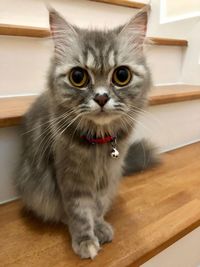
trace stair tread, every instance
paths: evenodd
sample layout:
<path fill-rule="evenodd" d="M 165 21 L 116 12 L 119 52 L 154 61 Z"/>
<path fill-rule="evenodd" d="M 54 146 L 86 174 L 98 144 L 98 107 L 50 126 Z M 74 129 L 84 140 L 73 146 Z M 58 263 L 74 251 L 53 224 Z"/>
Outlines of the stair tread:
<path fill-rule="evenodd" d="M 179 84 L 175 84 L 173 85 L 167 85 L 157 86 L 152 89 L 150 96 L 150 105 L 155 105 L 172 103 L 176 102 L 187 101 L 191 100 L 200 99 L 200 85 L 187 85 Z"/>
<path fill-rule="evenodd" d="M 170 86 L 158 86 L 152 89 L 152 91 L 150 95 L 149 100 L 150 105 L 157 105 L 177 102 L 191 100 L 200 99 L 200 86 L 182 85 L 172 85 Z M 20 96 L 17 97 L 0 98 L 0 127 L 13 126 L 18 125 L 21 121 L 22 117 L 36 98 L 36 96 Z"/>
<path fill-rule="evenodd" d="M 49 28 L 35 27 L 31 26 L 19 25 L 9 24 L 5 24 L 1 23 L 0 26 L 0 35 L 10 35 L 15 36 L 34 37 L 49 37 L 50 35 L 50 33 Z M 182 46 L 186 46 L 188 45 L 188 41 L 183 39 L 165 38 L 159 37 L 147 37 L 147 40 L 150 40 L 151 43 L 155 45 L 163 45 Z"/>
<path fill-rule="evenodd" d="M 102 3 L 104 3 L 118 5 L 126 7 L 137 8 L 142 8 L 146 6 L 147 6 L 147 4 L 140 1 L 126 0 L 89 0 L 92 1 Z"/>
<path fill-rule="evenodd" d="M 115 237 L 112 243 L 105 245 L 94 261 L 85 260 L 81 260 L 76 256 L 72 252 L 68 233 L 63 225 L 56 225 L 44 224 L 29 214 L 22 212 L 22 205 L 20 200 L 11 203 L 5 204 L 0 207 L 0 234 L 3 245 L 0 251 L 1 263 L 5 266 L 66 266 L 70 267 L 78 266 L 82 267 L 87 266 L 111 266 L 115 267 L 134 266 L 139 266 L 158 253 L 200 225 L 200 181 L 199 177 L 200 167 L 200 142 L 163 154 L 163 163 L 157 167 L 135 175 L 134 177 L 127 177 L 123 179 L 119 189 L 119 193 L 115 201 L 112 210 L 108 213 L 107 220 L 115 227 Z"/>

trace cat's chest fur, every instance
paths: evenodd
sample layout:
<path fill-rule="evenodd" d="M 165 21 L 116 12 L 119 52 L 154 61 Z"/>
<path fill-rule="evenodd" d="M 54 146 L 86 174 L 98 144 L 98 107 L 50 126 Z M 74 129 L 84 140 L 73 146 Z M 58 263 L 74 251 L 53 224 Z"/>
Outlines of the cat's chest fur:
<path fill-rule="evenodd" d="M 117 144 L 117 148 L 119 151 L 119 157 L 114 159 L 111 155 L 112 147 L 111 143 L 104 144 L 86 145 L 81 145 L 73 143 L 72 145 L 65 144 L 60 142 L 59 149 L 59 158 L 60 156 L 65 165 L 62 167 L 66 170 L 64 171 L 66 178 L 64 179 L 71 179 L 70 176 L 76 173 L 81 182 L 89 184 L 98 192 L 103 192 L 117 184 L 122 173 L 122 167 L 125 155 L 128 148 L 127 142 L 121 142 Z"/>

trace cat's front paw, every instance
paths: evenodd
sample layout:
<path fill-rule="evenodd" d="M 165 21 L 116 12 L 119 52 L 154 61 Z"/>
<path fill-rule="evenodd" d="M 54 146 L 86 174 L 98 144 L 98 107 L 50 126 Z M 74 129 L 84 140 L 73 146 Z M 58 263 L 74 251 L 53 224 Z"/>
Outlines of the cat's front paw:
<path fill-rule="evenodd" d="M 89 258 L 94 259 L 100 249 L 100 247 L 98 239 L 95 237 L 93 238 L 85 239 L 77 243 L 78 242 L 73 242 L 72 245 L 73 249 L 77 255 L 78 254 L 81 258 Z"/>
<path fill-rule="evenodd" d="M 104 221 L 100 221 L 102 222 L 97 222 L 95 223 L 95 227 L 94 231 L 96 236 L 97 236 L 100 244 L 102 244 L 107 243 L 112 241 L 114 233 L 113 234 L 113 229 L 111 225 L 108 223 Z"/>

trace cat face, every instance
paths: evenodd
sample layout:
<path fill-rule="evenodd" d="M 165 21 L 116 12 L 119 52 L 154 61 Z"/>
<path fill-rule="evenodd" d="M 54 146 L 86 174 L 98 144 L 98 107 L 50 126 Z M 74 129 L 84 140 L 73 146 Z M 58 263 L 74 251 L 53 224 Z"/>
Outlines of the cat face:
<path fill-rule="evenodd" d="M 70 111 L 74 110 L 75 115 L 79 114 L 83 119 L 92 121 L 97 124 L 108 124 L 119 118 L 131 116 L 143 105 L 147 90 L 150 84 L 150 75 L 144 59 L 142 48 L 145 34 L 147 19 L 147 15 L 146 11 L 139 12 L 127 25 L 113 30 L 105 31 L 84 30 L 73 26 L 65 21 L 55 10 L 50 11 L 50 24 L 55 48 L 55 52 L 50 75 L 50 86 L 58 103 L 65 109 Z"/>

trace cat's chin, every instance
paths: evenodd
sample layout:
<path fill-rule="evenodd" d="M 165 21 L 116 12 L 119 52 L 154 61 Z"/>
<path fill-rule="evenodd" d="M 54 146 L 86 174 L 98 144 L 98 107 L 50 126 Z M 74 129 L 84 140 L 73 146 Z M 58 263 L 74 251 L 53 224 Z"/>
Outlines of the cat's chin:
<path fill-rule="evenodd" d="M 120 114 L 107 112 L 99 112 L 97 113 L 91 114 L 87 116 L 87 120 L 88 119 L 98 125 L 104 125 L 109 124 L 116 120 L 117 118 L 121 117 Z"/>

